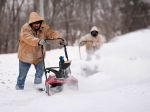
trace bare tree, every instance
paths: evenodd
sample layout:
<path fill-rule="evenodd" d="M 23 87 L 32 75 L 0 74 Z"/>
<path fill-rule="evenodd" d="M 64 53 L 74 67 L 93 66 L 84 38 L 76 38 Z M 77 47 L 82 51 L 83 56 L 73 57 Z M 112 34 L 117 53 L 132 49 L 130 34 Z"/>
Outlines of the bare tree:
<path fill-rule="evenodd" d="M 100 30 L 101 33 L 106 37 L 108 41 L 115 36 L 142 28 L 146 28 L 150 23 L 150 16 L 149 12 L 150 8 L 150 4 L 142 1 L 144 0 L 0 0 L 0 17 L 1 21 L 0 22 L 1 26 L 0 31 L 0 53 L 8 53 L 17 51 L 17 46 L 18 38 L 21 26 L 28 21 L 28 18 L 31 11 L 35 11 L 39 13 L 42 12 L 46 23 L 47 23 L 51 26 L 56 30 L 58 30 L 67 41 L 69 45 L 73 45 L 77 39 L 78 39 L 83 35 L 89 32 L 92 26 L 96 25 Z M 43 7 L 40 9 L 41 5 Z"/>
<path fill-rule="evenodd" d="M 150 5 L 150 4 L 146 3 L 145 3 L 141 0 L 128 0 L 124 1 L 124 0 L 122 1 L 123 5 L 120 9 L 123 15 L 122 29 L 121 29 L 123 34 L 124 33 L 125 33 L 136 30 L 138 29 L 147 27 L 150 23 L 149 21 L 150 17 L 149 13 Z"/>

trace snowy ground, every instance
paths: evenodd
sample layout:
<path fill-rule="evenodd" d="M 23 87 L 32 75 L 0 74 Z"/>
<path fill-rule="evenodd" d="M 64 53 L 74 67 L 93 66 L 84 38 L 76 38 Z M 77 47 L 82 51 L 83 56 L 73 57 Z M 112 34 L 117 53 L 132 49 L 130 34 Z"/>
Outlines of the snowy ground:
<path fill-rule="evenodd" d="M 33 83 L 35 71 L 33 65 L 30 70 L 26 81 L 25 90 L 21 91 L 16 91 L 15 88 L 16 80 L 18 73 L 18 63 L 17 54 L 8 54 L 0 55 L 0 112 L 150 112 L 150 49 L 150 30 L 146 29 L 124 35 L 124 36 L 117 37 L 110 42 L 104 45 L 97 53 L 100 57 L 94 56 L 92 61 L 87 63 L 84 59 L 86 55 L 84 47 L 81 48 L 82 61 L 79 56 L 79 51 L 78 47 L 67 47 L 69 57 L 72 62 L 71 69 L 73 74 L 79 81 L 79 91 L 74 91 L 67 89 L 60 93 L 56 94 L 52 96 L 48 96 L 43 92 L 37 92 L 34 87 Z M 63 54 L 63 49 L 60 49 L 52 51 L 46 53 L 46 66 L 57 66 L 59 56 Z M 97 68 L 97 72 L 91 74 L 87 74 L 80 68 L 88 68 L 93 70 Z M 45 79 L 43 76 L 43 83 Z"/>

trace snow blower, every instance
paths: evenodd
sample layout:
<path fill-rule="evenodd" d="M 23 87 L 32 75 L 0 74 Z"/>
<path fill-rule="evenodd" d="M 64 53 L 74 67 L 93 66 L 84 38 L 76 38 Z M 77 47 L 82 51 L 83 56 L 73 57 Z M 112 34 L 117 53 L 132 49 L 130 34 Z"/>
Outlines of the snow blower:
<path fill-rule="evenodd" d="M 71 62 L 68 57 L 67 51 L 66 44 L 59 43 L 61 44 L 59 45 L 63 45 L 64 49 L 65 56 L 66 60 L 65 60 L 63 56 L 60 56 L 59 59 L 59 66 L 57 67 L 47 67 L 46 69 L 45 65 L 44 56 L 43 50 L 43 46 L 41 46 L 42 48 L 43 59 L 44 69 L 45 77 L 46 79 L 45 81 L 46 93 L 49 95 L 47 96 L 51 95 L 56 94 L 54 93 L 61 92 L 63 89 L 65 84 L 68 87 L 70 87 L 74 89 L 78 89 L 78 80 L 72 75 L 71 74 L 71 70 L 70 68 Z M 64 40 L 65 39 L 60 38 L 57 39 L 62 39 L 63 42 Z M 50 40 L 52 39 L 48 39 L 46 40 Z M 49 76 L 47 75 L 48 73 L 49 75 Z"/>

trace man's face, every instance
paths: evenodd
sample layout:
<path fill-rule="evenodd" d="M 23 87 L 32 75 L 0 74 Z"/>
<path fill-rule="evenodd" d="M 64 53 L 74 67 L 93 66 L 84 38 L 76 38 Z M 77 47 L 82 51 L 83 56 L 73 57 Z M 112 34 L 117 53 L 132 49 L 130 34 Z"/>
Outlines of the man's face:
<path fill-rule="evenodd" d="M 36 22 L 32 24 L 32 27 L 36 30 L 38 30 L 40 26 L 41 23 L 37 22 Z"/>

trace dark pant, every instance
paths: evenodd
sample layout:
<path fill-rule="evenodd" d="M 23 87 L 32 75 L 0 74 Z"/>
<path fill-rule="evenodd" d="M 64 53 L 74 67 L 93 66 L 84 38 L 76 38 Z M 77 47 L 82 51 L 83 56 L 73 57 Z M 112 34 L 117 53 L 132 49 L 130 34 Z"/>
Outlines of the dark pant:
<path fill-rule="evenodd" d="M 17 79 L 16 89 L 20 89 L 18 88 L 23 89 L 24 89 L 24 86 L 27 75 L 28 72 L 30 67 L 31 67 L 31 64 L 30 63 L 26 63 L 19 60 L 19 75 Z M 42 79 L 43 73 L 44 72 L 43 69 L 43 63 L 41 62 L 37 64 L 34 64 L 35 69 L 36 71 L 35 75 L 34 84 L 38 84 L 42 83 Z"/>

